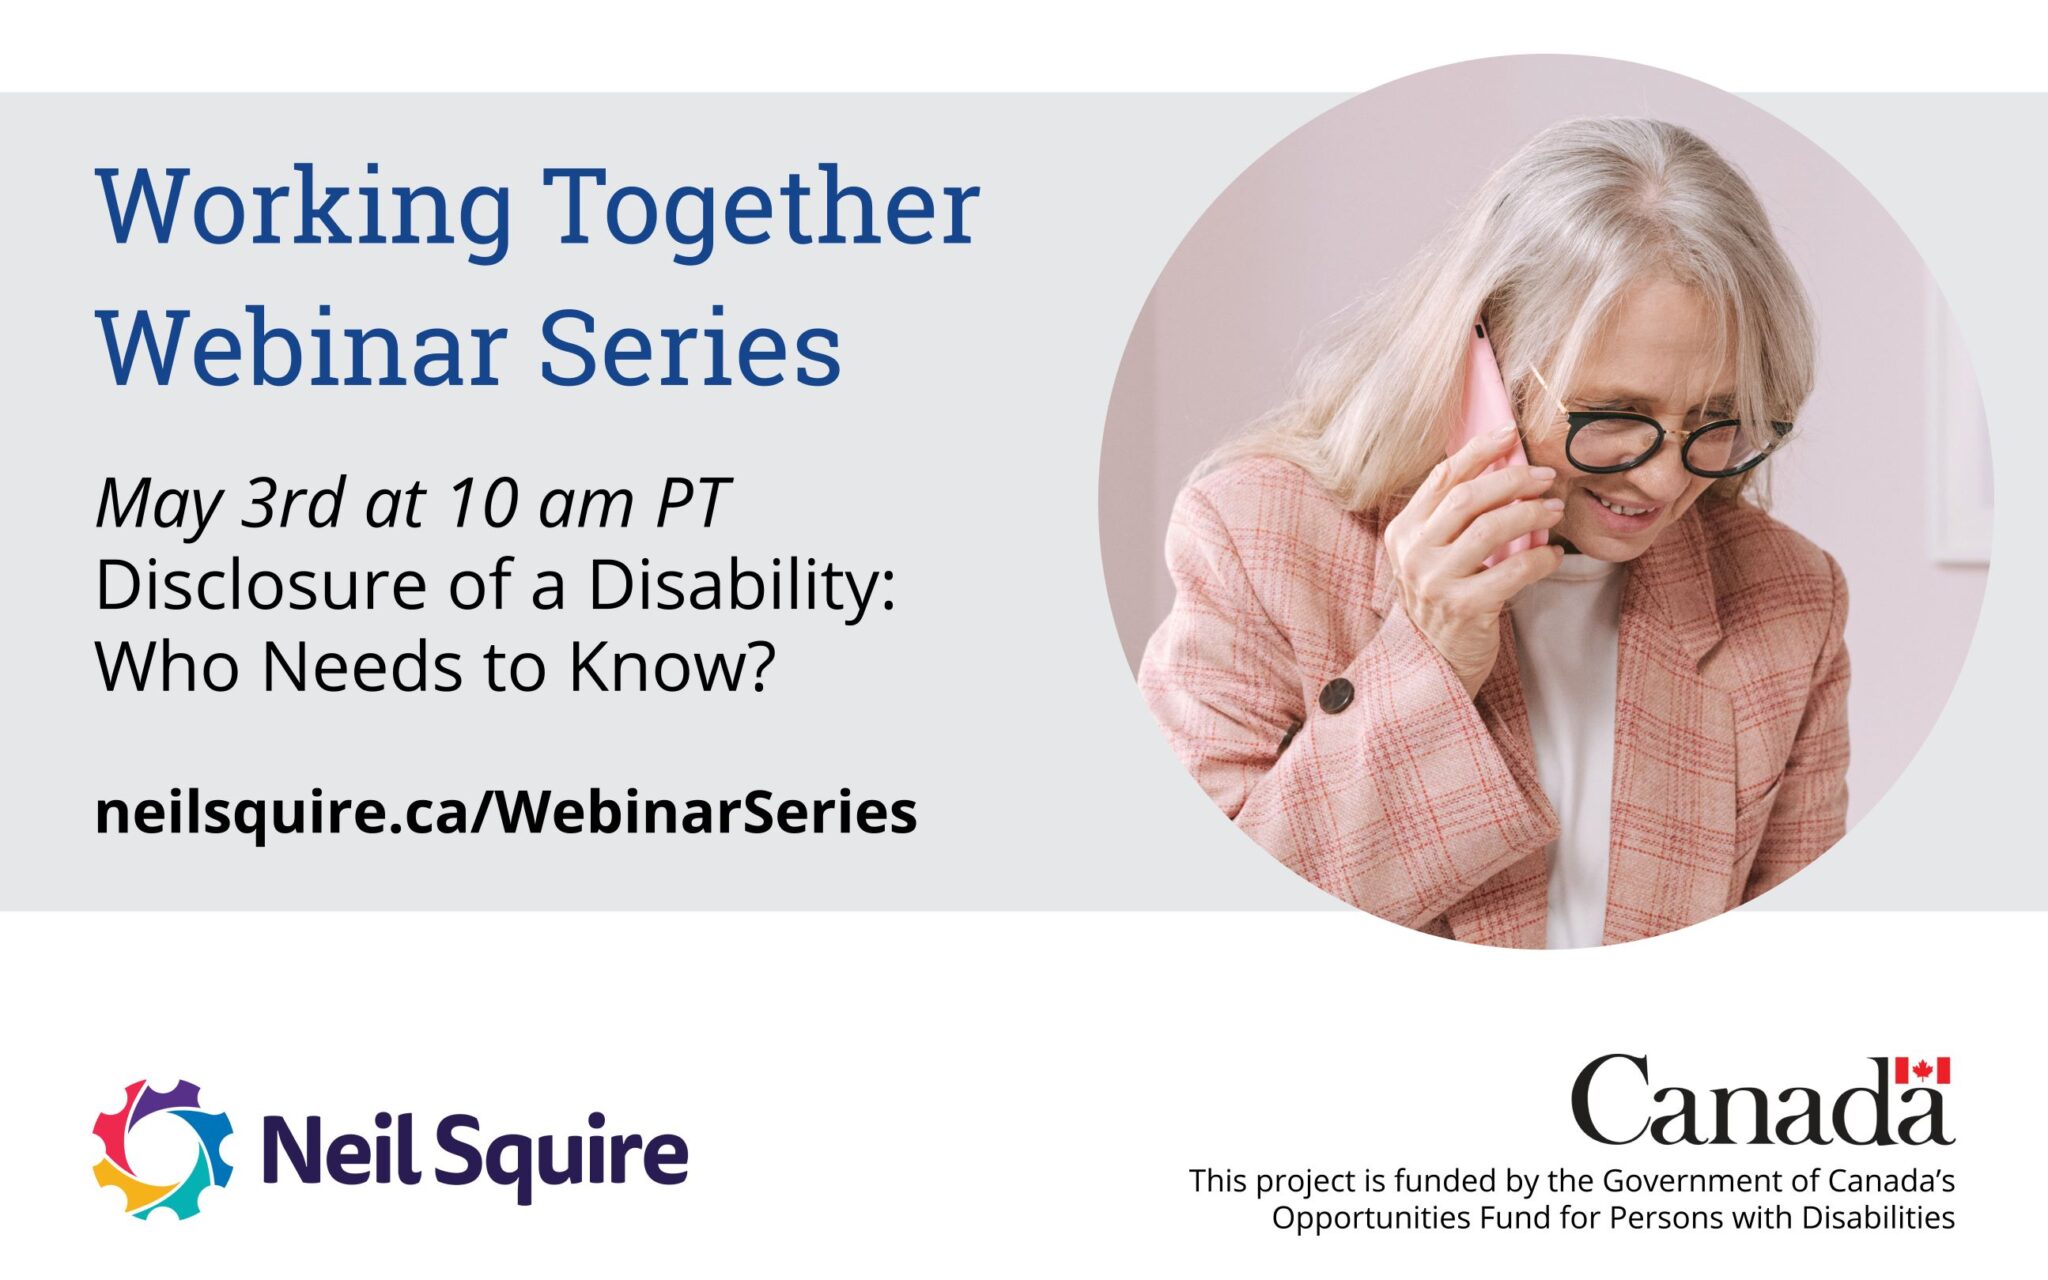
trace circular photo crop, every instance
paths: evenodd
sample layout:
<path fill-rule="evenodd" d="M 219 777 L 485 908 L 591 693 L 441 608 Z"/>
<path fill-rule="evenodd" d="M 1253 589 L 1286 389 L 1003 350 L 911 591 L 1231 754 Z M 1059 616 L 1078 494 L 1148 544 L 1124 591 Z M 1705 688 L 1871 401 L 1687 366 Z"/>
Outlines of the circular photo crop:
<path fill-rule="evenodd" d="M 1732 94 L 1653 68 L 1599 59 L 1531 55 L 1454 64 L 1346 101 L 1276 145 L 1217 199 L 1169 261 L 1133 331 L 1114 391 L 1101 462 L 1102 541 L 1111 606 L 1143 698 L 1202 796 L 1266 854 L 1360 912 L 1441 937 L 1514 948 L 1579 948 L 1642 939 L 1710 919 L 1768 892 L 1830 851 L 1908 764 L 1948 696 L 1976 625 L 1989 555 L 1991 471 L 1980 400 L 1940 295 L 1908 239 L 1854 177 L 1799 132 Z"/>

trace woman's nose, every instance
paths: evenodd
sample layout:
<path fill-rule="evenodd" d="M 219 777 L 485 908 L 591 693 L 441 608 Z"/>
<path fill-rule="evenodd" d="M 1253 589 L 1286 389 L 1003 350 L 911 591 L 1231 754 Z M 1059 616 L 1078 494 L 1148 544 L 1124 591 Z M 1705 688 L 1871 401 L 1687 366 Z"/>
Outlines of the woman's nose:
<path fill-rule="evenodd" d="M 1646 462 L 1635 469 L 1636 484 L 1647 497 L 1660 504 L 1673 501 L 1689 487 L 1693 477 L 1684 465 L 1681 443 L 1676 436 L 1667 436 L 1663 446 Z"/>

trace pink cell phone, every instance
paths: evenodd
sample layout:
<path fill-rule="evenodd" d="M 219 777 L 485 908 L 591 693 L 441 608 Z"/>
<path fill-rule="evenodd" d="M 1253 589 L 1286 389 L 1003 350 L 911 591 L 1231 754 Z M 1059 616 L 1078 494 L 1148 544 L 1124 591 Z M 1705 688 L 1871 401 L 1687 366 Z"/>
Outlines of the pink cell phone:
<path fill-rule="evenodd" d="M 1460 424 L 1450 446 L 1452 453 L 1474 439 L 1489 435 L 1515 420 L 1512 405 L 1489 340 L 1481 323 L 1475 323 L 1468 349 Z M 1506 543 L 1484 561 L 1491 568 L 1513 554 L 1546 543 L 1546 532 L 1540 529 Z M 1511 452 L 1486 467 L 1487 472 L 1527 463 L 1528 459 L 1518 436 Z"/>

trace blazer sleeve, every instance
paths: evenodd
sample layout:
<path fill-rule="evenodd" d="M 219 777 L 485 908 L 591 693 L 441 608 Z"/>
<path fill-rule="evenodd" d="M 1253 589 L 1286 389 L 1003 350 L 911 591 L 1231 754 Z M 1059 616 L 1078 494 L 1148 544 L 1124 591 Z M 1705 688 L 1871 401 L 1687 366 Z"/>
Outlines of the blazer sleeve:
<path fill-rule="evenodd" d="M 1846 580 L 1838 564 L 1830 554 L 1826 558 L 1833 584 L 1829 625 L 1815 669 L 1806 708 L 1785 765 L 1743 897 L 1745 902 L 1775 887 L 1828 850 L 1845 834 L 1848 793 L 1846 779 L 1850 751 L 1847 723 L 1847 700 L 1850 678 L 1849 658 L 1844 639 L 1848 605 Z"/>
<path fill-rule="evenodd" d="M 1323 673 L 1302 671 L 1292 646 L 1254 590 L 1230 530 L 1209 498 L 1193 487 L 1178 500 L 1168 532 L 1167 559 L 1177 595 L 1170 614 L 1149 642 L 1139 676 L 1146 699 L 1183 763 L 1224 813 L 1285 865 L 1355 907 L 1413 927 L 1427 925 L 1498 872 L 1555 839 L 1556 825 L 1547 805 L 1532 801 L 1513 776 L 1480 712 L 1449 665 L 1396 605 L 1337 677 L 1350 683 L 1351 699 L 1309 700 L 1327 684 Z"/>

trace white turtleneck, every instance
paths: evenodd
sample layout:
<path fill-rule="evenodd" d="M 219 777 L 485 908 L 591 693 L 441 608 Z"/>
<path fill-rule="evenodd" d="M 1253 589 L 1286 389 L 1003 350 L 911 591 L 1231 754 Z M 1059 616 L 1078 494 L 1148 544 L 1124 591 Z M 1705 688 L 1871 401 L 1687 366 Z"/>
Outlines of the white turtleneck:
<path fill-rule="evenodd" d="M 1559 838 L 1548 848 L 1548 904 L 1546 946 L 1556 949 L 1599 945 L 1603 938 L 1608 877 L 1620 603 L 1627 566 L 1569 553 L 1554 573 L 1522 590 L 1511 603 L 1514 630 L 1539 779 L 1560 820 Z"/>

